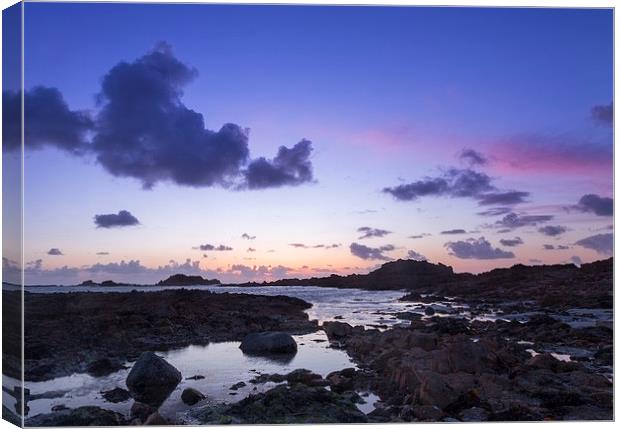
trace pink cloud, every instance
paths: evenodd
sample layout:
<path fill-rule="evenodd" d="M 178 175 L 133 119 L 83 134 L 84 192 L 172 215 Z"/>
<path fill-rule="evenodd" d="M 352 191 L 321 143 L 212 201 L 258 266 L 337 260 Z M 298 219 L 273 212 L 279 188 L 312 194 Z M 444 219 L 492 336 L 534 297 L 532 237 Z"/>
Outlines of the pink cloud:
<path fill-rule="evenodd" d="M 550 136 L 534 134 L 524 134 L 497 141 L 490 146 L 488 152 L 496 169 L 503 171 L 521 171 L 529 173 L 568 173 L 601 174 L 610 175 L 612 171 L 612 164 L 613 160 L 611 144 L 605 144 L 577 141 L 572 137 L 560 136 Z"/>

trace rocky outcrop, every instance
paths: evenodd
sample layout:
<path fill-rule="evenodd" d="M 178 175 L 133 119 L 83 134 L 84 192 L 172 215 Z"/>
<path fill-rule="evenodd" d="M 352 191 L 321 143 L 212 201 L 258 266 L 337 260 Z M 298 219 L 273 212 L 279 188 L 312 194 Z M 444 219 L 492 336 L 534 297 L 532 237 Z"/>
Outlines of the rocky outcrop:
<path fill-rule="evenodd" d="M 183 286 L 206 285 L 218 285 L 222 283 L 216 279 L 207 279 L 197 275 L 192 276 L 190 275 L 179 274 L 175 274 L 157 283 L 158 286 Z"/>
<path fill-rule="evenodd" d="M 249 334 L 244 337 L 240 345 L 240 349 L 247 354 L 259 355 L 274 354 L 293 354 L 297 352 L 297 345 L 294 339 L 290 334 L 283 332 L 259 332 Z"/>
<path fill-rule="evenodd" d="M 161 404 L 170 394 L 182 379 L 181 373 L 174 367 L 153 352 L 144 352 L 133 366 L 126 379 L 126 383 L 133 398 L 139 401 L 150 405 L 157 406 Z"/>
<path fill-rule="evenodd" d="M 54 412 L 47 414 L 42 414 L 26 419 L 25 424 L 26 427 L 44 426 L 45 427 L 60 426 L 115 426 L 128 424 L 121 414 L 108 410 L 92 406 L 86 406 L 73 409 L 68 409 Z"/>
<path fill-rule="evenodd" d="M 364 423 L 368 421 L 367 417 L 360 411 L 349 397 L 332 392 L 322 387 L 313 387 L 298 383 L 292 385 L 286 384 L 278 386 L 264 393 L 252 395 L 238 402 L 228 406 L 213 407 L 209 406 L 191 411 L 192 416 L 203 424 L 222 424 L 226 423 L 249 424 L 296 424 L 315 423 Z"/>

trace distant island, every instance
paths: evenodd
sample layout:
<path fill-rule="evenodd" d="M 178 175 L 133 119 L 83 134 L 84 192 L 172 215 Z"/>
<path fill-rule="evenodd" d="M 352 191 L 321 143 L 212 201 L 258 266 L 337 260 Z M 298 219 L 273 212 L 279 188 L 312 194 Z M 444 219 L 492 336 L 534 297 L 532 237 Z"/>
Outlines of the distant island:
<path fill-rule="evenodd" d="M 159 286 L 180 286 L 203 285 L 220 285 L 221 283 L 218 279 L 207 279 L 197 275 L 192 276 L 188 275 L 180 274 L 174 274 L 166 279 L 161 281 L 156 284 Z"/>

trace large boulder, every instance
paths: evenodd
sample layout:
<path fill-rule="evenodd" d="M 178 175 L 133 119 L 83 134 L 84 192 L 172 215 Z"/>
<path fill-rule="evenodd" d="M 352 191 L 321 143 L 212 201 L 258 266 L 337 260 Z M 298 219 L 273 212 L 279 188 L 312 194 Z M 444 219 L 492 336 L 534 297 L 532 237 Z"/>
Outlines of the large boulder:
<path fill-rule="evenodd" d="M 258 355 L 271 354 L 292 354 L 297 352 L 297 344 L 291 335 L 283 332 L 262 332 L 258 333 L 252 333 L 245 336 L 240 345 L 240 349 L 247 354 L 254 354 Z"/>
<path fill-rule="evenodd" d="M 327 336 L 331 340 L 337 340 L 346 338 L 353 334 L 358 334 L 364 332 L 364 326 L 356 326 L 354 327 L 347 323 L 335 321 L 327 321 L 323 323 L 322 327 L 325 332 Z"/>
<path fill-rule="evenodd" d="M 126 380 L 126 384 L 133 398 L 140 402 L 156 406 L 160 405 L 170 394 L 182 379 L 181 373 L 173 366 L 152 352 L 144 352 L 134 364 Z"/>
<path fill-rule="evenodd" d="M 199 402 L 204 399 L 205 399 L 205 395 L 199 391 L 193 388 L 185 388 L 182 393 L 181 398 L 184 403 L 191 406 Z"/>

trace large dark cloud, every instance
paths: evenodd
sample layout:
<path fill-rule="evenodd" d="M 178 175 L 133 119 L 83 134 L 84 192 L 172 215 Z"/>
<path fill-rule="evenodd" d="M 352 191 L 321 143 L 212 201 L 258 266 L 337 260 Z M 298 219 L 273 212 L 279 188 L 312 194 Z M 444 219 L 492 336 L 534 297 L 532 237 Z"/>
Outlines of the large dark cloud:
<path fill-rule="evenodd" d="M 557 236 L 562 234 L 569 230 L 568 229 L 568 228 L 558 225 L 548 225 L 538 229 L 539 232 L 547 236 Z"/>
<path fill-rule="evenodd" d="M 251 189 L 261 189 L 285 186 L 294 186 L 313 181 L 313 174 L 311 161 L 309 160 L 312 150 L 312 145 L 309 140 L 303 139 L 290 149 L 283 146 L 280 147 L 276 156 L 273 160 L 267 160 L 263 156 L 251 162 L 245 172 L 246 183 L 241 186 L 246 186 Z"/>
<path fill-rule="evenodd" d="M 590 212 L 595 214 L 598 216 L 613 216 L 613 198 L 604 197 L 594 194 L 586 194 L 581 197 L 576 207 L 578 209 L 585 212 Z"/>
<path fill-rule="evenodd" d="M 57 248 L 51 248 L 47 253 L 48 255 L 55 256 L 62 256 L 63 254 L 61 250 Z"/>
<path fill-rule="evenodd" d="M 450 168 L 438 177 L 429 177 L 407 184 L 384 188 L 383 192 L 391 195 L 396 199 L 402 201 L 414 201 L 421 197 L 430 196 L 441 197 L 439 196 L 470 198 L 477 200 L 480 205 L 514 205 L 524 202 L 529 193 L 521 191 L 500 191 L 493 184 L 492 178 L 486 174 L 469 168 L 462 169 Z"/>
<path fill-rule="evenodd" d="M 391 233 L 391 231 L 386 230 L 382 229 L 367 227 L 361 227 L 357 229 L 357 233 L 358 232 L 363 234 L 358 238 L 361 239 L 376 237 L 383 237 Z"/>
<path fill-rule="evenodd" d="M 152 51 L 132 62 L 120 62 L 109 70 L 102 80 L 101 90 L 97 96 L 98 111 L 93 120 L 84 112 L 71 111 L 57 89 L 36 87 L 26 93 L 26 144 L 32 148 L 53 145 L 75 154 L 88 154 L 95 157 L 99 164 L 113 176 L 138 179 L 147 190 L 160 182 L 169 182 L 179 185 L 193 187 L 221 186 L 239 190 L 299 185 L 313 181 L 312 165 L 309 159 L 313 144 L 308 140 L 302 140 L 291 148 L 281 146 L 272 161 L 262 157 L 251 161 L 248 143 L 248 130 L 233 123 L 226 123 L 217 131 L 206 128 L 203 115 L 185 106 L 182 101 L 183 90 L 197 75 L 197 71 L 175 58 L 169 45 L 161 43 Z M 20 102 L 18 93 L 4 92 L 3 97 L 3 120 L 10 125 L 3 133 L 6 149 L 19 147 L 19 124 Z"/>
<path fill-rule="evenodd" d="M 376 248 L 372 248 L 367 246 L 356 243 L 352 243 L 350 246 L 350 250 L 353 255 L 366 260 L 381 260 L 386 261 L 392 259 L 387 256 L 383 254 L 396 248 L 392 245 L 387 245 Z"/>
<path fill-rule="evenodd" d="M 486 165 L 488 162 L 487 158 L 479 152 L 472 149 L 463 149 L 459 154 L 459 159 L 473 166 L 478 165 Z"/>
<path fill-rule="evenodd" d="M 523 240 L 519 237 L 515 237 L 514 239 L 500 239 L 500 244 L 507 247 L 514 247 L 523 244 Z"/>
<path fill-rule="evenodd" d="M 198 249 L 202 251 L 229 251 L 233 250 L 233 248 L 228 246 L 222 245 L 221 244 L 216 246 L 217 245 L 207 244 L 203 244 L 199 246 L 198 245 Z"/>
<path fill-rule="evenodd" d="M 607 255 L 611 255 L 613 252 L 613 233 L 608 233 L 606 234 L 599 234 L 587 237 L 580 240 L 574 243 L 576 245 L 593 250 L 600 254 Z"/>
<path fill-rule="evenodd" d="M 94 222 L 98 228 L 103 228 L 124 227 L 138 225 L 140 224 L 139 220 L 128 211 L 126 210 L 121 210 L 116 214 L 103 214 L 94 216 Z"/>
<path fill-rule="evenodd" d="M 483 236 L 477 239 L 472 238 L 464 241 L 449 242 L 444 245 L 449 250 L 449 254 L 461 259 L 479 259 L 483 260 L 492 259 L 514 258 L 515 256 L 513 252 L 503 250 L 498 248 L 494 248 Z"/>
<path fill-rule="evenodd" d="M 58 89 L 38 86 L 24 92 L 24 116 L 25 148 L 30 149 L 36 149 L 46 146 L 52 146 L 76 154 L 83 154 L 87 149 L 86 135 L 94 126 L 94 122 L 86 112 L 70 110 L 62 95 Z M 21 148 L 21 91 L 3 91 L 3 147 L 5 151 Z"/>
<path fill-rule="evenodd" d="M 514 213 L 509 213 L 500 220 L 495 223 L 496 226 L 504 228 L 509 230 L 522 227 L 529 226 L 536 226 L 542 223 L 548 222 L 553 219 L 553 215 L 521 215 Z"/>
<path fill-rule="evenodd" d="M 594 106 L 591 110 L 591 116 L 593 120 L 597 122 L 602 124 L 612 126 L 613 122 L 614 111 L 613 102 L 608 105 L 598 105 Z"/>

